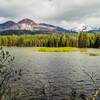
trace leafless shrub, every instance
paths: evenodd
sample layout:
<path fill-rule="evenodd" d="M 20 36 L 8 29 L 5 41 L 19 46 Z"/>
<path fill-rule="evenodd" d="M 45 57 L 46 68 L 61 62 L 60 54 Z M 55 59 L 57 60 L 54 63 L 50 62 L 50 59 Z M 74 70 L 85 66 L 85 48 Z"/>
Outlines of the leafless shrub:
<path fill-rule="evenodd" d="M 91 97 L 89 99 L 88 95 L 80 94 L 82 95 L 80 95 L 83 100 L 96 100 L 96 99 L 100 92 L 100 87 L 96 85 L 96 80 L 95 79 L 97 75 L 97 74 L 93 72 L 89 73 L 84 70 L 83 71 L 90 79 L 93 84 L 93 85 L 95 89 L 94 94 L 91 94 Z"/>
<path fill-rule="evenodd" d="M 15 70 L 12 66 L 12 62 L 14 61 L 15 57 L 11 55 L 10 54 L 8 51 L 3 50 L 2 46 L 0 49 L 0 100 L 17 100 L 13 98 L 17 97 L 14 95 L 18 95 L 18 90 L 14 88 L 15 86 L 14 82 L 15 82 L 20 79 L 21 75 L 21 69 L 19 70 Z"/>

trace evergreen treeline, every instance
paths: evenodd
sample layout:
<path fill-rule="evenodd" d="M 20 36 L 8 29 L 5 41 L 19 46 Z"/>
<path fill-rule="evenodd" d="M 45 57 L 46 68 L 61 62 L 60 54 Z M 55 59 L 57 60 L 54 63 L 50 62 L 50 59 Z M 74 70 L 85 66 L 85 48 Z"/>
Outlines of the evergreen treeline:
<path fill-rule="evenodd" d="M 100 34 L 86 33 L 82 33 L 78 34 L 61 34 L 63 35 L 59 34 L 51 34 L 45 35 L 47 34 L 31 35 L 19 35 L 21 36 L 16 35 L 12 35 L 0 36 L 0 46 L 14 46 L 25 47 L 23 46 L 32 47 L 30 46 L 35 47 L 74 47 L 89 48 L 99 48 L 100 46 Z"/>
<path fill-rule="evenodd" d="M 35 30 L 37 31 L 24 30 L 6 30 L 4 31 L 0 31 L 0 35 L 14 35 L 12 34 L 19 35 L 25 35 L 23 34 L 28 35 L 39 34 L 43 33 L 41 34 L 52 34 L 49 32 L 43 31 L 39 31 Z"/>

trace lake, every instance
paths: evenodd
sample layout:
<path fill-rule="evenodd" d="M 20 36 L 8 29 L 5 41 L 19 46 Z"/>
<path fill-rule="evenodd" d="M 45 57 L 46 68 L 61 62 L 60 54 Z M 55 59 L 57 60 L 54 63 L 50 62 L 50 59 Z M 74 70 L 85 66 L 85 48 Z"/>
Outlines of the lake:
<path fill-rule="evenodd" d="M 34 100 L 62 100 L 68 96 L 74 91 L 78 92 L 77 93 L 77 94 L 82 93 L 90 95 L 90 94 L 94 93 L 94 85 L 90 78 L 89 77 L 85 72 L 89 73 L 89 74 L 93 73 L 93 75 L 97 74 L 96 75 L 94 78 L 95 81 L 97 86 L 100 86 L 100 56 L 91 56 L 84 52 L 77 52 L 61 53 L 55 52 L 51 53 L 47 52 L 37 52 L 33 51 L 33 48 L 21 48 L 14 47 L 10 48 L 6 48 L 4 49 L 10 51 L 11 54 L 15 56 L 15 60 L 13 66 L 16 68 L 21 68 L 22 70 L 22 77 L 20 81 L 19 86 L 23 90 L 24 87 L 27 92 L 26 91 L 27 96 L 26 94 L 25 96 L 23 92 L 23 98 L 25 97 L 26 100 L 33 100 L 32 98 L 35 98 Z M 96 52 L 100 52 L 100 50 L 92 49 L 88 49 Z M 38 97 L 43 98 L 45 99 L 35 99 L 38 98 Z"/>

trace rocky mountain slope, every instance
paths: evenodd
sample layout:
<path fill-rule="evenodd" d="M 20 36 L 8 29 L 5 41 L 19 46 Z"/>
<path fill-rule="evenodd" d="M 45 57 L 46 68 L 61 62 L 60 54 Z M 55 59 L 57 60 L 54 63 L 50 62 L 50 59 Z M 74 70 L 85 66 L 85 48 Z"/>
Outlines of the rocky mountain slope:
<path fill-rule="evenodd" d="M 22 30 L 26 31 L 24 30 L 29 31 L 34 31 L 32 32 L 36 31 L 51 32 L 57 32 L 61 33 L 59 32 L 64 33 L 75 33 L 75 31 L 69 30 L 56 26 L 48 24 L 42 23 L 37 23 L 30 19 L 26 18 L 27 19 L 23 19 L 17 23 L 16 23 L 12 21 L 10 21 L 0 24 L 0 32 L 4 31 L 15 30 L 21 30 L 22 32 Z"/>

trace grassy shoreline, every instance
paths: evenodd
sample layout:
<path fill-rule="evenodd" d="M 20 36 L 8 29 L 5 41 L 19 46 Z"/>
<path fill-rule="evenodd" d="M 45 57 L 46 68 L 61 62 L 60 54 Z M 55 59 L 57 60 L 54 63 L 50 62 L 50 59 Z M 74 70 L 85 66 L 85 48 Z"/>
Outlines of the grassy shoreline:
<path fill-rule="evenodd" d="M 51 53 L 56 52 L 60 53 L 59 52 L 65 53 L 63 52 L 67 53 L 70 52 L 68 53 L 75 52 L 83 52 L 83 53 L 88 55 L 91 56 L 100 56 L 100 48 L 95 49 L 97 48 L 84 48 L 70 47 L 21 47 L 11 46 L 9 47 L 5 46 L 1 46 L 4 48 L 31 48 L 33 51 L 38 52 L 53 52 Z M 93 49 L 95 50 L 92 50 Z M 98 50 L 99 50 L 99 51 L 98 52 Z"/>
<path fill-rule="evenodd" d="M 68 52 L 66 53 L 71 52 L 83 52 L 88 55 L 91 56 L 100 56 L 100 52 L 89 51 L 88 52 L 89 48 L 83 48 L 69 47 L 36 47 L 32 50 L 39 52 Z"/>
<path fill-rule="evenodd" d="M 83 52 L 87 52 L 87 48 L 83 48 L 69 47 L 37 47 L 33 49 L 35 50 L 33 51 L 46 52 L 77 52 L 78 51 Z"/>

